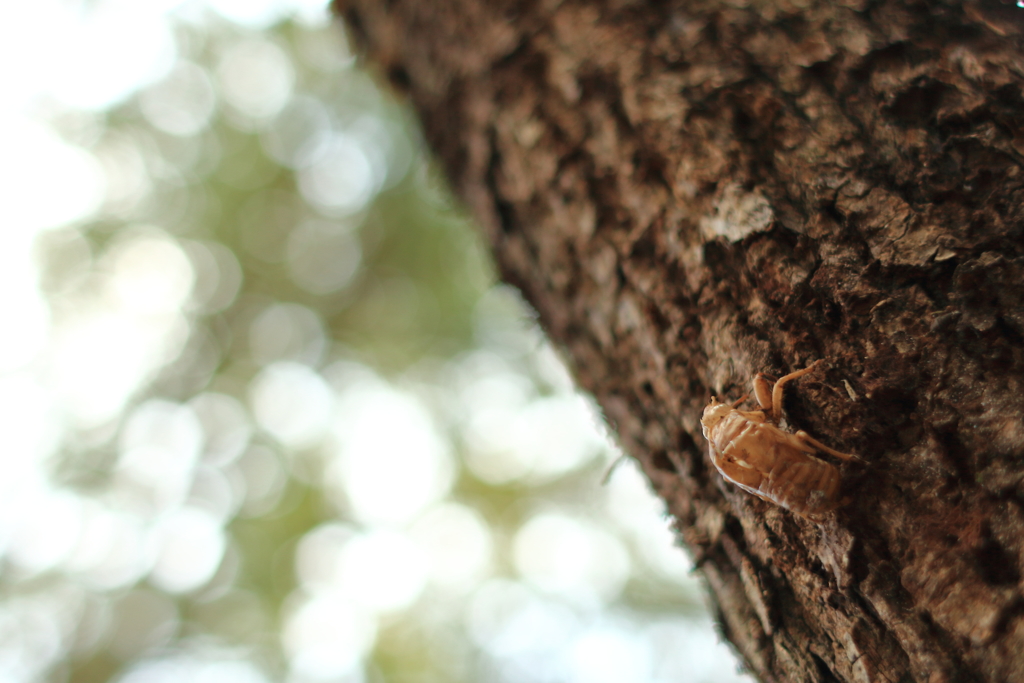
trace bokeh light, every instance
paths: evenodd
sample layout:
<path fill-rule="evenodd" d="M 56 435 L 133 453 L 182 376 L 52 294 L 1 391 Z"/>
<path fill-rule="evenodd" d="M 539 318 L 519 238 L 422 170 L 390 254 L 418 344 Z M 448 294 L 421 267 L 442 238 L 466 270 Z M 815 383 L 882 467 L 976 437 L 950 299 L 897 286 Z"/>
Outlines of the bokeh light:
<path fill-rule="evenodd" d="M 607 602 L 617 597 L 624 585 L 630 570 L 628 555 L 620 542 L 613 536 L 588 522 L 557 513 L 543 513 L 530 518 L 517 533 L 513 545 L 515 564 L 522 576 L 539 589 L 564 596 L 572 600 Z"/>
<path fill-rule="evenodd" d="M 283 50 L 272 42 L 264 39 L 243 39 L 229 46 L 223 53 L 217 68 L 218 81 L 224 98 L 237 113 L 255 123 L 262 122 L 276 115 L 289 100 L 294 82 L 294 73 L 290 60 Z"/>
<path fill-rule="evenodd" d="M 517 291 L 497 283 L 480 241 L 422 147 L 411 113 L 357 63 L 323 0 L 101 0 L 85 4 L 45 0 L 10 6 L 12 31 L 3 45 L 0 139 L 7 154 L 2 175 L 0 405 L 0 680 L 24 683 L 295 683 L 419 681 L 723 682 L 746 680 L 710 627 L 688 559 L 677 547 L 660 503 L 634 465 L 623 462 L 600 484 L 619 455 L 592 400 L 578 393 L 557 349 L 545 340 Z"/>

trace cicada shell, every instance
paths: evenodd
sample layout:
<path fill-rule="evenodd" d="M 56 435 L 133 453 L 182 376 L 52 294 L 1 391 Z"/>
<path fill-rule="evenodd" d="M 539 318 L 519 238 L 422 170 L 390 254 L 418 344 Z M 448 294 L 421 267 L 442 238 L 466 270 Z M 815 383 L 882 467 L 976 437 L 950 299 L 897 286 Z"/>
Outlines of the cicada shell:
<path fill-rule="evenodd" d="M 794 433 L 786 432 L 779 428 L 784 387 L 789 382 L 814 370 L 823 361 L 818 361 L 806 368 L 787 375 L 776 382 L 773 387 L 760 373 L 754 380 L 754 392 L 760 409 L 749 411 L 737 409 L 746 397 L 732 404 L 721 403 L 714 397 L 704 411 L 701 420 L 703 434 L 710 444 L 710 459 L 725 479 L 752 494 L 808 518 L 816 518 L 842 505 L 840 473 L 835 466 L 815 456 L 824 453 L 843 460 L 858 460 L 855 456 L 831 449 L 801 430 Z"/>

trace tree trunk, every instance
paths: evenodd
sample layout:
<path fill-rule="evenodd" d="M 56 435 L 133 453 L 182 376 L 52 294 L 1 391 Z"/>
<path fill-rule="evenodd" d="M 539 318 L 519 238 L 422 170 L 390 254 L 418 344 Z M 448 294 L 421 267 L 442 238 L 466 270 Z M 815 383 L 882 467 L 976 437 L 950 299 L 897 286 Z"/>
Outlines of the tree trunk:
<path fill-rule="evenodd" d="M 1024 10 L 994 0 L 982 2 L 703 0 L 664 2 L 548 0 L 336 0 L 336 8 L 365 50 L 410 97 L 458 193 L 481 221 L 505 278 L 521 288 L 552 338 L 567 349 L 580 383 L 598 398 L 627 452 L 637 458 L 676 519 L 681 537 L 707 577 L 725 633 L 761 681 L 1024 681 L 1024 488 L 1024 173 L 1024 51 L 1021 47 Z M 759 370 L 778 376 L 825 358 L 825 367 L 791 385 L 787 405 L 790 421 L 834 448 L 861 455 L 866 464 L 841 465 L 850 504 L 814 523 L 725 484 L 710 462 L 699 419 L 710 395 L 739 398 Z"/>

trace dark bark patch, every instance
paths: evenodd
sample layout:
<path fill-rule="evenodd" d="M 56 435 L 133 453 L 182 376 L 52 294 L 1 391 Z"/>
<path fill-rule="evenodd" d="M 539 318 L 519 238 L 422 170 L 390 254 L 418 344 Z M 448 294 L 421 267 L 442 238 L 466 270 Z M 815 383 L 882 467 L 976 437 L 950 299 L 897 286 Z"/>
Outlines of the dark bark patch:
<path fill-rule="evenodd" d="M 408 92 L 411 87 L 411 79 L 407 71 L 400 65 L 394 64 L 389 67 L 387 71 L 387 77 L 392 86 L 401 92 Z"/>
<path fill-rule="evenodd" d="M 1009 586 L 1018 584 L 1021 578 L 1020 569 L 1016 564 L 1015 560 L 1007 550 L 992 538 L 988 537 L 975 551 L 975 558 L 979 572 L 984 580 L 991 586 Z"/>
<path fill-rule="evenodd" d="M 665 472 L 676 472 L 676 468 L 665 451 L 658 451 L 653 453 L 650 462 L 654 468 Z"/>
<path fill-rule="evenodd" d="M 943 104 L 944 97 L 951 90 L 949 86 L 935 79 L 921 78 L 916 81 L 908 88 L 899 93 L 886 109 L 890 116 L 901 125 L 914 127 L 933 124 L 936 119 L 937 111 Z"/>
<path fill-rule="evenodd" d="M 840 683 L 840 680 L 832 670 L 825 662 L 822 658 L 812 652 L 811 657 L 815 664 L 819 677 L 818 681 L 821 683 Z"/>

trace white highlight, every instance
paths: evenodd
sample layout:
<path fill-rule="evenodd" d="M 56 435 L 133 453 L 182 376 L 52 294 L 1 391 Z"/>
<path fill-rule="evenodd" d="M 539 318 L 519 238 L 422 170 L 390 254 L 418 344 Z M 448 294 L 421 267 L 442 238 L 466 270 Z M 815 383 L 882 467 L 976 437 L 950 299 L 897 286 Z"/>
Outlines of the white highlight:
<path fill-rule="evenodd" d="M 584 633 L 573 643 L 566 654 L 567 680 L 574 683 L 618 683 L 622 681 L 649 681 L 652 667 L 652 654 L 645 638 L 618 628 L 599 626 Z"/>
<path fill-rule="evenodd" d="M 476 510 L 457 503 L 445 503 L 428 510 L 410 529 L 411 536 L 426 552 L 429 565 L 429 575 L 434 584 L 449 591 L 464 592 L 474 587 L 491 567 L 493 550 L 492 535 L 486 522 Z"/>
<path fill-rule="evenodd" d="M 630 570 L 629 556 L 615 537 L 591 524 L 559 513 L 544 513 L 531 518 L 516 534 L 513 547 L 515 566 L 524 577 L 539 588 L 587 603 L 596 600 L 607 601 L 616 597 L 627 580 Z"/>
<path fill-rule="evenodd" d="M 322 154 L 308 166 L 298 171 L 298 182 L 301 193 L 310 202 L 331 215 L 350 215 L 364 209 L 378 189 L 374 172 L 369 159 L 361 144 L 350 136 L 336 133 Z"/>
<path fill-rule="evenodd" d="M 4 162 L 0 169 L 0 185 L 3 189 L 2 209 L 4 218 L 0 228 L 0 236 L 17 244 L 26 244 L 34 232 L 63 225 L 91 217 L 103 200 L 105 184 L 99 165 L 91 154 L 62 140 L 48 128 L 23 118 L 0 115 L 0 146 L 4 151 Z"/>
<path fill-rule="evenodd" d="M 139 99 L 139 104 L 143 113 L 153 126 L 173 135 L 184 136 L 195 135 L 207 126 L 215 107 L 215 98 L 212 85 L 204 69 L 193 63 L 181 60 L 175 66 L 168 76 L 142 93 Z"/>
<path fill-rule="evenodd" d="M 449 443 L 438 430 L 431 415 L 417 398 L 374 379 L 353 382 L 340 397 L 334 435 L 338 445 L 337 456 L 328 466 L 326 484 L 341 506 L 348 505 L 357 519 L 372 524 L 401 524 L 413 520 L 427 506 L 442 499 L 448 492 L 454 476 L 454 468 Z"/>
<path fill-rule="evenodd" d="M 200 422 L 203 432 L 206 436 L 203 458 L 209 465 L 222 466 L 235 461 L 248 445 L 252 432 L 248 413 L 240 402 L 232 396 L 213 392 L 197 395 L 189 402 L 189 406 Z"/>
<path fill-rule="evenodd" d="M 79 575 L 86 585 L 97 590 L 109 590 L 126 587 L 136 582 L 152 566 L 152 554 L 146 547 L 145 532 L 139 517 L 119 510 L 112 510 L 94 502 L 87 502 L 84 506 L 82 523 L 83 527 L 76 550 L 69 559 L 67 567 L 70 571 Z"/>
<path fill-rule="evenodd" d="M 620 463 L 615 469 L 607 485 L 605 506 L 608 516 L 632 542 L 632 546 L 643 563 L 663 578 L 676 582 L 696 593 L 700 590 L 698 579 L 691 573 L 692 565 L 688 558 L 675 544 L 675 538 L 662 501 L 654 496 L 649 484 L 634 461 Z"/>
<path fill-rule="evenodd" d="M 467 610 L 467 625 L 471 639 L 486 651 L 495 656 L 533 660 L 542 659 L 543 655 L 561 651 L 579 630 L 579 620 L 567 606 L 551 600 L 544 600 L 522 584 L 502 579 L 491 579 L 477 590 Z"/>
<path fill-rule="evenodd" d="M 307 448 L 318 443 L 327 431 L 332 414 L 334 401 L 333 393 L 320 375 L 306 365 L 289 361 L 284 361 L 270 364 L 253 380 L 250 390 L 250 399 L 255 418 L 260 426 L 271 434 L 287 447 L 293 449 Z"/>
<path fill-rule="evenodd" d="M 164 15 L 171 3 L 130 3 L 109 0 L 97 3 L 91 12 L 80 12 L 72 5 L 54 2 L 46 2 L 57 21 L 48 33 L 50 56 L 46 61 L 44 80 L 52 94 L 71 107 L 96 110 L 106 109 L 124 100 L 139 88 L 158 79 L 168 72 L 177 55 L 174 39 Z"/>
<path fill-rule="evenodd" d="M 153 512 L 167 510 L 183 501 L 191 484 L 195 464 L 200 453 L 203 439 L 203 430 L 194 412 L 188 407 L 162 400 L 150 400 L 137 407 L 128 418 L 121 435 L 121 454 L 118 464 L 118 475 L 121 480 L 142 487 L 142 497 Z"/>
<path fill-rule="evenodd" d="M 175 241 L 156 231 L 140 230 L 138 236 L 117 244 L 103 257 L 110 267 L 109 284 L 111 293 L 124 308 L 131 312 L 146 315 L 156 313 L 173 313 L 179 310 L 191 294 L 195 275 L 190 261 L 181 248 Z"/>
<path fill-rule="evenodd" d="M 300 597 L 285 618 L 282 641 L 293 671 L 316 680 L 330 680 L 339 678 L 354 671 L 360 664 L 375 642 L 377 628 L 376 619 L 352 603 L 346 596 L 336 593 L 307 597 Z"/>
<path fill-rule="evenodd" d="M 243 282 L 243 274 L 237 258 L 232 251 L 220 243 L 207 241 L 187 241 L 182 245 L 192 264 L 195 276 L 190 304 L 203 313 L 210 314 L 218 312 L 230 306 L 235 300 Z"/>
<path fill-rule="evenodd" d="M 377 613 L 391 613 L 407 608 L 417 599 L 425 586 L 426 574 L 426 559 L 421 549 L 404 534 L 388 530 L 379 530 L 356 536 L 346 543 L 341 552 L 336 585 L 355 603 L 370 611 Z"/>
<path fill-rule="evenodd" d="M 469 448 L 467 463 L 476 475 L 487 482 L 497 484 L 524 478 L 536 483 L 554 479 L 584 464 L 599 454 L 605 447 L 605 441 L 596 430 L 596 416 L 585 398 L 572 394 L 538 398 L 518 407 L 514 391 L 515 379 L 505 388 L 499 384 L 511 382 L 499 375 L 483 380 L 493 387 L 497 397 L 508 396 L 497 401 L 493 399 L 478 403 L 465 401 L 470 415 L 467 436 Z"/>
<path fill-rule="evenodd" d="M 768 200 L 758 191 L 746 191 L 740 184 L 730 183 L 724 186 L 715 200 L 713 214 L 700 218 L 699 227 L 706 240 L 723 237 L 732 242 L 737 242 L 756 232 L 767 230 L 775 220 L 774 212 Z"/>
<path fill-rule="evenodd" d="M 181 593 L 195 590 L 208 582 L 220 564 L 224 553 L 226 541 L 218 519 L 204 510 L 190 507 L 185 507 L 171 513 L 158 521 L 153 533 L 153 540 L 155 544 L 155 564 L 149 578 L 158 587 L 170 593 Z"/>
<path fill-rule="evenodd" d="M 250 662 L 231 660 L 207 660 L 200 656 L 191 656 L 184 654 L 171 658 L 145 660 L 131 667 L 128 672 L 118 679 L 118 683 L 180 683 L 185 680 L 194 683 L 268 683 L 268 678 Z"/>
<path fill-rule="evenodd" d="M 263 121 L 276 115 L 288 101 L 292 93 L 295 76 L 289 57 L 280 47 L 267 40 L 256 38 L 240 41 L 226 50 L 217 68 L 217 72 L 223 98 L 243 116 L 256 121 Z M 259 3 L 245 2 L 251 6 Z"/>

